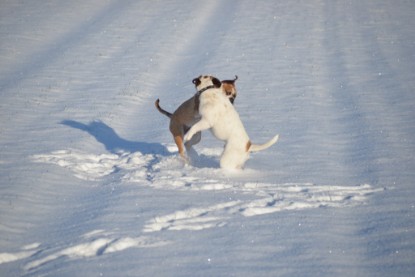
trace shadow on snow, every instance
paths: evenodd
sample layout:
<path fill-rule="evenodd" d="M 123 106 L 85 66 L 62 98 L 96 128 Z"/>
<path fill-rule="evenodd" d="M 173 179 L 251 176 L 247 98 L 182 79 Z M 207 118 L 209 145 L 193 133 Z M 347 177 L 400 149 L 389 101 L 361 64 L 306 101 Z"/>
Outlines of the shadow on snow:
<path fill-rule="evenodd" d="M 166 156 L 171 154 L 164 145 L 158 143 L 138 142 L 126 140 L 122 138 L 115 132 L 113 128 L 101 121 L 94 121 L 88 124 L 86 124 L 72 120 L 63 120 L 61 124 L 77 129 L 87 132 L 95 138 L 98 142 L 102 143 L 109 152 L 113 153 L 128 152 L 132 153 L 137 151 L 143 154 L 160 154 Z"/>

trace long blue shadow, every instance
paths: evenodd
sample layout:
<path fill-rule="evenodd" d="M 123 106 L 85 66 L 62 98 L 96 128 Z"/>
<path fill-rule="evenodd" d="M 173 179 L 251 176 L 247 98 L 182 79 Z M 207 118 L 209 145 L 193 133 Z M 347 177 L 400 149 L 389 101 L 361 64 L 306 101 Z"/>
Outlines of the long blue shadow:
<path fill-rule="evenodd" d="M 150 154 L 171 155 L 171 154 L 166 147 L 159 143 L 138 142 L 126 140 L 122 138 L 110 127 L 102 121 L 94 121 L 88 124 L 83 123 L 71 120 L 63 120 L 61 124 L 77 129 L 87 132 L 95 138 L 98 142 L 102 143 L 109 152 L 113 153 L 128 152 L 132 153 L 137 151 L 143 154 Z"/>

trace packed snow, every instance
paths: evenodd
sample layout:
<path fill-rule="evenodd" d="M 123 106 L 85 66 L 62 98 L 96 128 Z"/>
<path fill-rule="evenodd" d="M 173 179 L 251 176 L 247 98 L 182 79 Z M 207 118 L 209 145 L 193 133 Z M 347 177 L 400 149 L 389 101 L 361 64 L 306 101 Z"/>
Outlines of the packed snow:
<path fill-rule="evenodd" d="M 415 1 L 253 1 L 243 0 L 201 1 L 119 1 L 113 0 L 37 1 L 5 0 L 0 6 L 0 276 L 415 276 L 415 31 Z M 169 129 L 169 119 L 155 110 L 154 101 L 159 98 L 163 107 L 171 112 L 196 92 L 191 80 L 201 74 L 211 74 L 221 79 L 230 79 L 238 75 L 235 106 L 252 141 L 262 143 L 278 133 L 280 140 L 267 150 L 251 155 L 243 170 L 227 171 L 218 166 L 224 144 L 208 132 L 202 133 L 202 141 L 194 148 L 199 155 L 187 165 L 179 156 Z"/>

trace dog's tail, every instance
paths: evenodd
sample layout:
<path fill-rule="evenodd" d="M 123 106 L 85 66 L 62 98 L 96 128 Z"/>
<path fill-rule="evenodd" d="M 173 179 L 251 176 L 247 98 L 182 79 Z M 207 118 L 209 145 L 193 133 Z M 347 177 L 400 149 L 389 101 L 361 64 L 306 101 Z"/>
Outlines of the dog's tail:
<path fill-rule="evenodd" d="M 248 150 L 250 152 L 255 152 L 267 149 L 268 148 L 277 142 L 279 138 L 279 135 L 277 135 L 275 136 L 267 142 L 263 144 L 259 145 L 253 144 L 251 144 Z"/>
<path fill-rule="evenodd" d="M 160 107 L 159 102 L 160 102 L 158 98 L 155 102 L 155 105 L 159 112 L 165 115 L 170 118 L 172 117 L 172 114 L 166 111 Z"/>

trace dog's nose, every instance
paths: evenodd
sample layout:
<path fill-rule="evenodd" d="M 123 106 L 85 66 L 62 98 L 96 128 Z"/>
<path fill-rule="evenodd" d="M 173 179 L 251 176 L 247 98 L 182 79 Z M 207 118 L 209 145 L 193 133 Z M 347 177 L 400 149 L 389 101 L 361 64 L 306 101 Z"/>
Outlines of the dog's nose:
<path fill-rule="evenodd" d="M 232 104 L 234 103 L 235 97 L 232 97 L 230 98 L 229 99 Z"/>

